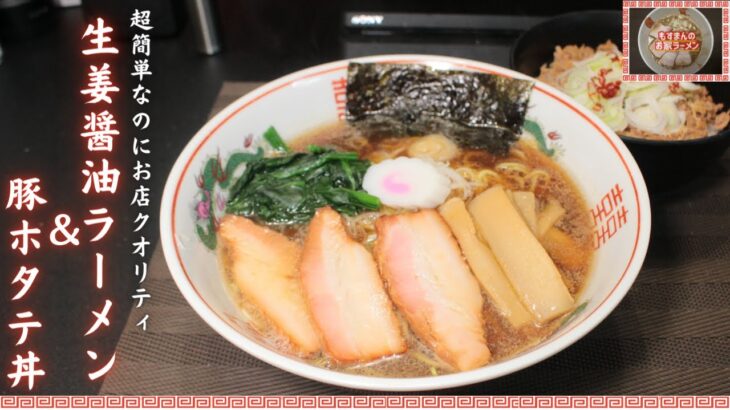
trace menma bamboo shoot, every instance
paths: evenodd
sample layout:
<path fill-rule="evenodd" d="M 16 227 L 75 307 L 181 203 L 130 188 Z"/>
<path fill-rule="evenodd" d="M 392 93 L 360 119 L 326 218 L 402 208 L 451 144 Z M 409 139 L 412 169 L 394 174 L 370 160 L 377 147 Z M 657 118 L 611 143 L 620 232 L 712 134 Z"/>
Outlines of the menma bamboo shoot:
<path fill-rule="evenodd" d="M 548 230 L 552 228 L 563 216 L 565 214 L 565 210 L 557 200 L 551 198 L 548 201 L 544 209 L 537 218 L 537 234 L 538 238 L 542 238 Z"/>
<path fill-rule="evenodd" d="M 446 202 L 439 208 L 439 212 L 452 230 L 472 271 L 496 308 L 515 328 L 534 321 L 534 317 L 523 305 L 502 270 L 490 249 L 478 238 L 474 224 L 463 200 L 455 197 Z"/>
<path fill-rule="evenodd" d="M 496 186 L 483 192 L 471 201 L 468 208 L 479 233 L 489 246 L 525 307 L 534 314 L 539 322 L 546 322 L 569 311 L 575 302 L 563 281 L 560 273 L 550 257 L 517 211 L 501 186 Z"/>
<path fill-rule="evenodd" d="M 533 233 L 537 233 L 537 212 L 536 199 L 534 193 L 525 191 L 516 191 L 512 193 L 513 202 L 528 226 Z"/>

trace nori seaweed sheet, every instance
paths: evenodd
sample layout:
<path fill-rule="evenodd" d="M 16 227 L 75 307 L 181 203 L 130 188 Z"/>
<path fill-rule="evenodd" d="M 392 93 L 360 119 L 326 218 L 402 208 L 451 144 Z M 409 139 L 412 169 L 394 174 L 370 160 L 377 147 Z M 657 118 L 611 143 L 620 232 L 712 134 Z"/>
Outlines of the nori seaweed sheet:
<path fill-rule="evenodd" d="M 453 70 L 439 70 L 420 65 L 406 64 L 350 63 L 348 69 L 346 120 L 368 135 L 380 135 L 403 136 L 441 133 L 452 139 L 460 146 L 485 149 L 497 155 L 503 155 L 507 153 L 511 144 L 518 139 L 522 129 L 533 82 L 484 73 Z"/>

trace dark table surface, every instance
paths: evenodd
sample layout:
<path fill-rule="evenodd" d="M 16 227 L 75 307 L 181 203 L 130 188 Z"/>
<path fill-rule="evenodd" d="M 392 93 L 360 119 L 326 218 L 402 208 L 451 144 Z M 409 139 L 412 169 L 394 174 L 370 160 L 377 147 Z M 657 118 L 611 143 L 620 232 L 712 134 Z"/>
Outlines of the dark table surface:
<path fill-rule="evenodd" d="M 79 136 L 85 108 L 79 92 L 86 79 L 89 63 L 82 58 L 80 37 L 86 25 L 81 9 L 62 10 L 53 18 L 57 25 L 52 31 L 30 40 L 2 44 L 4 55 L 0 70 L 0 135 L 3 143 L 0 153 L 0 174 L 6 195 L 8 179 L 24 176 L 38 176 L 48 203 L 32 212 L 6 210 L 0 220 L 4 236 L 24 219 L 41 224 L 46 235 L 57 212 L 66 212 L 79 224 L 91 207 L 103 202 L 116 217 L 109 239 L 103 246 L 106 257 L 106 282 L 103 292 L 94 289 L 92 247 L 85 241 L 78 247 L 55 248 L 44 239 L 40 250 L 23 257 L 10 249 L 10 236 L 1 247 L 0 325 L 7 326 L 17 312 L 31 308 L 44 327 L 31 335 L 30 347 L 41 357 L 46 376 L 38 380 L 34 393 L 61 394 L 92 394 L 98 392 L 101 381 L 90 382 L 85 374 L 99 366 L 86 355 L 86 350 L 95 350 L 102 361 L 112 355 L 132 305 L 130 296 L 135 288 L 131 242 L 138 237 L 132 235 L 131 180 L 124 179 L 113 201 L 100 202 L 98 198 L 87 198 L 81 192 L 85 142 Z M 198 54 L 193 48 L 190 30 L 186 29 L 178 36 L 153 39 L 151 59 L 153 74 L 146 82 L 153 102 L 146 106 L 153 123 L 146 132 L 152 141 L 151 220 L 145 232 L 153 247 L 157 240 L 157 210 L 166 176 L 179 152 L 205 120 L 224 81 L 267 81 L 295 70 L 334 59 L 381 52 L 422 52 L 460 56 L 508 66 L 509 46 L 515 37 L 484 38 L 476 36 L 455 42 L 438 40 L 421 44 L 396 40 L 389 42 L 374 40 L 326 43 L 307 52 L 298 52 L 281 44 L 276 52 L 264 52 L 258 47 L 231 47 L 219 55 L 209 57 Z M 120 74 L 118 84 L 124 93 L 114 105 L 118 118 L 125 118 L 114 157 L 119 167 L 131 174 L 131 138 L 135 135 L 128 121 L 133 106 L 128 81 Z M 12 305 L 10 283 L 20 265 L 34 263 L 40 270 L 37 283 L 23 301 Z M 0 393 L 21 394 L 25 389 L 11 389 L 6 377 L 15 354 L 16 333 L 0 332 L 0 355 L 3 371 Z M 82 335 L 93 321 L 92 310 L 99 310 L 106 298 L 112 300 L 111 325 L 90 339 Z M 122 72 L 131 66 L 127 42 L 118 44 L 122 54 L 110 61 L 113 69 Z M 721 163 L 710 170 L 711 180 L 721 184 L 727 180 L 727 169 Z M 661 240 L 653 245 L 660 264 L 663 246 L 671 246 Z M 726 231 L 713 233 L 725 245 L 728 239 Z M 689 200 L 694 191 L 666 201 Z M 713 189 L 712 185 L 691 188 L 702 192 Z M 661 206 L 663 200 L 655 198 L 654 206 Z M 727 206 L 726 197 L 719 204 Z"/>

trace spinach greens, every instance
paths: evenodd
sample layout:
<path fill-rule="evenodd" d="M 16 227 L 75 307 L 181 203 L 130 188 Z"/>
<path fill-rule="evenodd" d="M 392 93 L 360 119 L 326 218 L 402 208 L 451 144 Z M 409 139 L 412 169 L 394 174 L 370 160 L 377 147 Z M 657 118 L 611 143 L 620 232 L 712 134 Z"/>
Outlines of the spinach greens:
<path fill-rule="evenodd" d="M 339 212 L 348 215 L 354 215 L 366 210 L 377 210 L 381 206 L 378 198 L 367 193 L 361 189 L 363 176 L 370 165 L 369 161 L 359 159 L 355 152 L 340 152 L 310 145 L 306 153 L 288 153 L 282 156 L 267 158 L 256 158 L 248 162 L 245 170 L 230 190 L 230 196 L 225 212 L 246 216 L 265 223 L 290 225 L 308 222 L 318 208 L 329 205 Z M 286 145 L 277 141 L 275 148 L 281 152 L 288 152 Z"/>
<path fill-rule="evenodd" d="M 264 139 L 276 150 L 282 152 L 290 152 L 289 148 L 282 139 L 275 128 L 271 125 L 263 134 Z"/>

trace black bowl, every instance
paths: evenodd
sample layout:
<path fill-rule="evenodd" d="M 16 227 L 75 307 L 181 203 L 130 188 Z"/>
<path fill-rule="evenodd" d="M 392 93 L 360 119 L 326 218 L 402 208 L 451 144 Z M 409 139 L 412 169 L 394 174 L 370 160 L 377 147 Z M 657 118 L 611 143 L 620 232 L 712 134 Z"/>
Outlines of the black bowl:
<path fill-rule="evenodd" d="M 542 65 L 552 61 L 555 47 L 571 44 L 583 44 L 595 47 L 609 39 L 620 46 L 622 35 L 622 17 L 620 12 L 598 10 L 577 12 L 560 15 L 536 25 L 522 34 L 513 45 L 511 56 L 511 68 L 534 77 L 538 76 Z M 694 140 L 680 141 L 659 141 L 620 136 L 636 160 L 641 169 L 650 191 L 654 193 L 676 189 L 687 182 L 723 155 L 730 143 L 730 130 L 726 129 L 713 136 Z M 700 83 L 707 88 L 715 101 L 730 107 L 730 85 L 725 83 Z"/>

